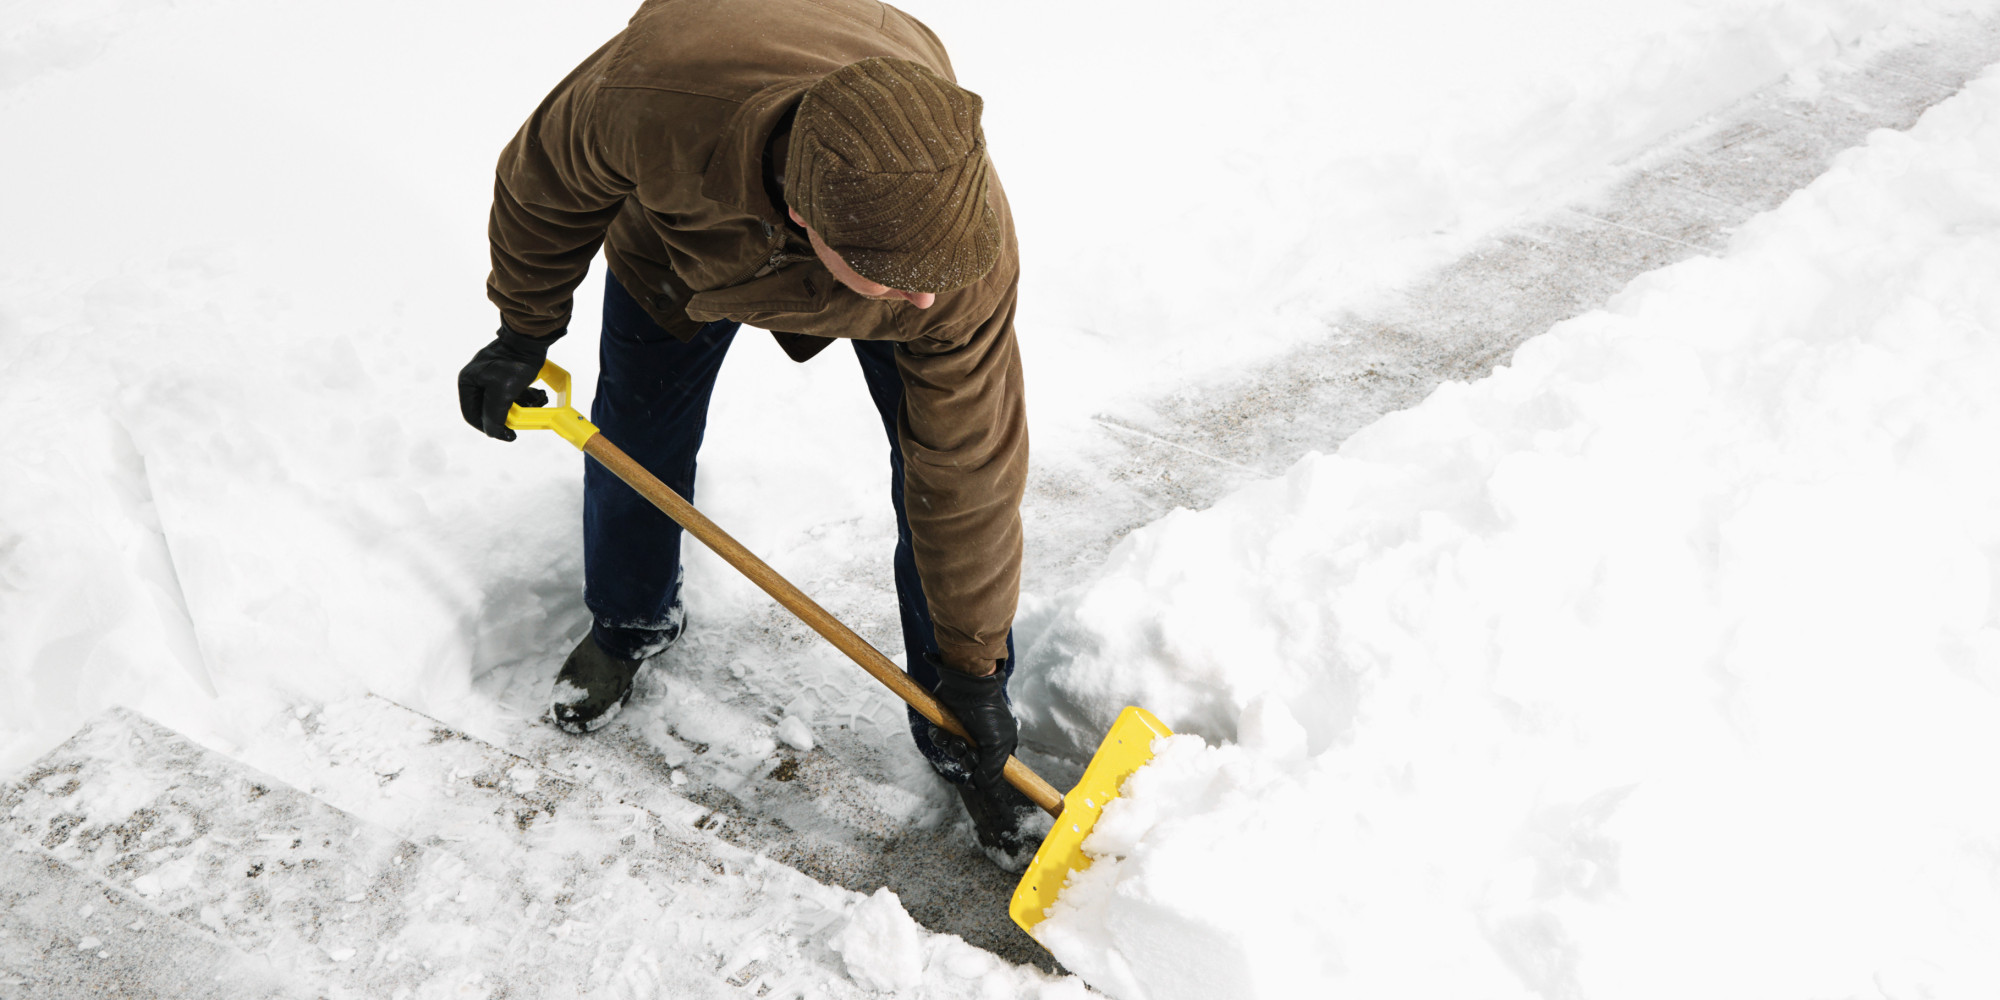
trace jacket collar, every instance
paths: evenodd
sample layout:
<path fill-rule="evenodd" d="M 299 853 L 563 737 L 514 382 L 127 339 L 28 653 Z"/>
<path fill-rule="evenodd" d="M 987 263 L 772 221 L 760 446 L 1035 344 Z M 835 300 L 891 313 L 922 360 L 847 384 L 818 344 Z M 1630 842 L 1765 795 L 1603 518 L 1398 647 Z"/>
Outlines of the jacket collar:
<path fill-rule="evenodd" d="M 786 111 L 817 81 L 817 76 L 785 80 L 769 85 L 742 102 L 726 128 L 704 174 L 702 193 L 704 197 L 744 210 L 774 225 L 783 225 L 783 214 L 778 206 L 771 205 L 763 184 L 762 158 L 771 134 Z"/>

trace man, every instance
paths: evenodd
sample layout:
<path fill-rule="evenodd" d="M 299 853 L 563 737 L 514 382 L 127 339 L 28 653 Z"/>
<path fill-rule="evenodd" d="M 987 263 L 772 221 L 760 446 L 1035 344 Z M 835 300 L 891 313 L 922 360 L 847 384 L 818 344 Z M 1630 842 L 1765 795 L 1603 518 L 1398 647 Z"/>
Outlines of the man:
<path fill-rule="evenodd" d="M 510 402 L 535 400 L 531 384 L 551 342 L 567 331 L 573 293 L 601 244 L 609 267 L 592 423 L 675 490 L 691 498 L 710 390 L 739 323 L 771 330 L 791 358 L 804 362 L 839 338 L 850 340 L 891 442 L 892 498 L 898 526 L 895 572 L 909 674 L 952 710 L 980 744 L 975 752 L 910 712 L 917 748 L 960 793 L 988 852 L 1019 864 L 1034 845 L 1032 806 L 999 776 L 1017 734 L 1004 689 L 1015 659 L 1011 631 L 1020 582 L 1022 494 L 1028 451 L 1021 370 L 1013 326 L 1019 267 L 1012 215 L 985 153 L 979 97 L 956 86 L 942 43 L 916 19 L 872 0 L 654 0 L 548 95 L 500 157 L 491 218 L 489 298 L 500 308 L 502 328 L 458 376 L 464 419 L 494 438 L 513 440 L 503 421 Z M 628 700 L 639 666 L 670 647 L 683 629 L 678 526 L 604 469 L 585 462 L 585 597 L 594 625 L 562 666 L 551 700 L 556 724 L 578 734 L 601 727 Z"/>

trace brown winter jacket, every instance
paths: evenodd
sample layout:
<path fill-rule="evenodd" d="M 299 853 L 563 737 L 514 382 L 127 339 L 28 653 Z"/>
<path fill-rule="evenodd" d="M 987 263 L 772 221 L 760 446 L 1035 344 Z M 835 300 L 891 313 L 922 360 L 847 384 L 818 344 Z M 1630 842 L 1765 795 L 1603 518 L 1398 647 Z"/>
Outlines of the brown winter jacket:
<path fill-rule="evenodd" d="M 907 14 L 873 0 L 653 0 L 644 4 L 624 30 L 575 69 L 539 106 L 500 157 L 490 224 L 492 267 L 487 289 L 508 327 L 534 337 L 565 330 L 577 288 L 601 242 L 612 273 L 662 327 L 684 341 L 709 320 L 730 319 L 773 331 L 792 358 L 805 361 L 835 337 L 894 341 L 906 394 L 898 432 L 906 469 L 905 499 L 917 566 L 947 664 L 976 673 L 1003 656 L 1018 597 L 1022 536 L 1019 512 L 1028 454 L 1022 375 L 1013 326 L 1019 268 L 1013 221 L 996 177 L 991 197 L 1003 230 L 1001 257 L 990 273 L 970 287 L 939 295 L 931 308 L 865 299 L 834 280 L 766 191 L 763 159 L 772 132 L 811 82 L 839 67 L 875 55 L 911 59 L 953 80 L 945 50 L 930 30 Z"/>

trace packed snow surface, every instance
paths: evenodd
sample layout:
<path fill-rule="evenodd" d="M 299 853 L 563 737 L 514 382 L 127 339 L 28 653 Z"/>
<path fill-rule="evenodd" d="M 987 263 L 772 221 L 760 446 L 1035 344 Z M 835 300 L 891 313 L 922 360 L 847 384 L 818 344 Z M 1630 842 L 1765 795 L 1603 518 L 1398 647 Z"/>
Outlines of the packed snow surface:
<path fill-rule="evenodd" d="M 1975 997 L 2000 988 L 2000 507 L 2000 72 L 1990 72 L 1906 133 L 1881 132 L 1780 209 L 1742 228 L 1725 259 L 1698 258 L 1639 279 L 1605 309 L 1559 325 L 1482 382 L 1444 385 L 1424 402 L 1202 513 L 1180 512 L 1129 537 L 1101 579 L 1064 598 L 1062 617 L 1023 668 L 1040 669 L 1022 702 L 1062 708 L 1041 718 L 1044 739 L 1084 742 L 1107 725 L 1119 697 L 1149 706 L 1180 730 L 1107 810 L 1087 848 L 1098 861 L 1063 894 L 1037 935 L 1073 970 L 1122 1000 L 1360 997 Z"/>

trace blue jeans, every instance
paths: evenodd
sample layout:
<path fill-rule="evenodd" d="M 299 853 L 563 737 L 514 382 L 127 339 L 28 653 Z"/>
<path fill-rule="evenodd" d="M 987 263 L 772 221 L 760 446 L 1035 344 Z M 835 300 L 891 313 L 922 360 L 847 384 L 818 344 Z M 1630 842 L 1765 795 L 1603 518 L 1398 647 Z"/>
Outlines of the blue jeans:
<path fill-rule="evenodd" d="M 679 494 L 693 502 L 697 458 L 716 376 L 740 324 L 726 320 L 709 323 L 685 344 L 658 326 L 613 276 L 607 275 L 600 347 L 600 372 L 590 420 L 614 443 Z M 632 660 L 657 653 L 677 638 L 682 627 L 680 526 L 594 460 L 586 459 L 584 501 L 585 601 L 593 616 L 593 637 L 607 653 Z M 939 653 L 929 609 L 916 568 L 904 503 L 904 467 L 896 430 L 904 390 L 891 342 L 856 340 L 851 343 L 890 443 L 891 497 L 897 525 L 894 571 L 909 676 L 926 690 L 934 689 L 938 676 L 926 658 Z M 910 709 L 910 725 L 917 747 L 944 778 L 961 784 L 969 780 L 964 763 L 940 745 L 929 722 Z M 1001 669 L 1009 676 L 1015 662 L 1012 632 Z"/>

